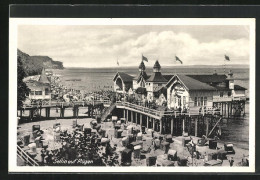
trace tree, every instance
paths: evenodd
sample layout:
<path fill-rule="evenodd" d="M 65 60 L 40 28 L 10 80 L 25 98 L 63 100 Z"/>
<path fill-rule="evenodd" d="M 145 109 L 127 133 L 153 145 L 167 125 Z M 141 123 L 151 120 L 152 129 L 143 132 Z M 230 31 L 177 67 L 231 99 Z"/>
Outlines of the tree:
<path fill-rule="evenodd" d="M 20 56 L 18 56 L 17 61 L 17 108 L 19 109 L 23 106 L 23 102 L 26 98 L 26 93 L 27 95 L 30 91 L 31 90 L 27 87 L 26 83 L 23 82 L 23 80 L 25 76 L 26 75 L 24 70 L 22 61 L 21 60 Z"/>

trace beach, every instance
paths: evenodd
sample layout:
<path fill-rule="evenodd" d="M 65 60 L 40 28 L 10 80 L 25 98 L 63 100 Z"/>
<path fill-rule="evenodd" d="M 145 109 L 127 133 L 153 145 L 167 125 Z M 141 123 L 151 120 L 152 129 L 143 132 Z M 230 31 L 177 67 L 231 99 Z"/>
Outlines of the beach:
<path fill-rule="evenodd" d="M 46 142 L 48 140 L 48 149 L 53 150 L 61 147 L 61 142 L 55 142 L 53 134 L 53 124 L 60 123 L 61 130 L 67 130 L 72 133 L 74 130 L 72 126 L 75 119 L 57 119 L 55 120 L 51 120 L 41 121 L 29 123 L 20 124 L 18 132 L 18 139 L 27 134 L 31 134 L 31 141 L 33 140 L 32 135 L 32 125 L 40 125 L 41 131 L 42 129 L 44 133 L 42 135 Z M 183 137 L 173 137 L 173 143 L 170 144 L 170 149 L 177 150 L 177 156 L 186 157 L 188 160 L 188 166 L 203 166 L 205 159 L 198 159 L 194 158 L 192 162 L 191 155 L 187 148 L 183 146 L 182 141 Z M 124 148 L 122 144 L 122 138 L 124 137 L 118 138 L 114 138 L 114 130 L 112 122 L 101 122 L 101 128 L 106 130 L 108 139 L 110 139 L 111 146 L 114 146 L 116 143 L 116 153 L 120 154 Z M 234 161 L 234 166 L 241 166 L 241 161 L 244 155 L 246 158 L 249 154 L 249 151 L 245 149 L 238 147 L 234 145 L 235 154 L 228 154 L 227 159 L 222 161 L 222 166 L 230 166 L 229 160 L 232 156 Z M 217 143 L 218 150 L 211 149 L 207 146 L 196 146 L 197 151 L 199 151 L 202 155 L 207 154 L 215 153 L 219 151 L 224 149 L 224 145 L 221 141 Z M 155 156 L 163 159 L 167 159 L 167 154 L 161 149 L 152 150 L 150 153 L 142 153 L 146 156 Z M 89 118 L 84 118 L 82 119 L 77 119 L 77 124 L 84 124 L 84 128 L 91 128 L 90 123 L 93 119 Z M 131 166 L 146 166 L 146 160 L 145 158 L 138 160 L 132 157 L 132 162 Z M 37 148 L 37 155 L 35 159 L 41 162 L 40 152 L 42 148 Z M 147 140 L 152 138 L 145 134 L 143 136 L 143 143 Z M 127 136 L 127 131 L 125 128 L 121 136 Z M 137 129 L 141 126 L 134 124 L 130 123 L 127 125 L 134 125 Z M 193 141 L 197 142 L 198 138 L 196 137 L 192 137 Z M 174 161 L 174 166 L 178 166 L 177 161 Z M 161 136 L 157 133 L 153 136 L 158 137 Z M 18 165 L 22 165 L 20 161 L 18 159 Z M 122 156 L 119 156 L 119 161 L 121 160 L 120 157 Z M 148 130 L 146 128 L 146 133 Z"/>

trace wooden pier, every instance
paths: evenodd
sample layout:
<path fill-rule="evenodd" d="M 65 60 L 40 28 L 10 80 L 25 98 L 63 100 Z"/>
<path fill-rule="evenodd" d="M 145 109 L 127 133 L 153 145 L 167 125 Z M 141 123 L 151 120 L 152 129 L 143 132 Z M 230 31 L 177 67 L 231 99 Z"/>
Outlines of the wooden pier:
<path fill-rule="evenodd" d="M 214 132 L 219 128 L 217 128 L 222 122 L 222 118 L 230 118 L 245 112 L 245 101 L 219 102 L 214 103 L 214 107 L 218 107 L 220 109 L 216 110 L 213 108 L 202 108 L 200 111 L 191 109 L 188 112 L 184 113 L 176 111 L 161 111 L 153 109 L 139 105 L 126 102 L 120 102 L 112 103 L 107 100 L 96 100 L 98 101 L 87 102 L 83 101 L 73 102 L 51 102 L 48 104 L 41 105 L 37 104 L 32 104 L 22 107 L 24 108 L 19 111 L 28 110 L 30 111 L 29 118 L 33 118 L 36 111 L 41 114 L 41 109 L 45 108 L 45 114 L 46 118 L 50 118 L 50 110 L 53 108 L 60 111 L 60 118 L 64 118 L 64 114 L 66 109 L 72 109 L 74 118 L 78 117 L 80 107 L 87 107 L 88 117 L 94 118 L 93 114 L 97 115 L 98 113 L 101 117 L 102 121 L 106 120 L 109 116 L 114 115 L 120 118 L 125 118 L 127 122 L 135 123 L 146 128 L 151 129 L 162 134 L 171 134 L 175 136 L 180 136 L 186 133 L 189 135 L 196 136 L 200 137 L 204 135 L 208 137 L 209 136 L 214 136 Z M 238 109 L 240 113 L 237 113 Z"/>
<path fill-rule="evenodd" d="M 42 111 L 44 108 L 45 112 L 45 118 L 47 119 L 51 117 L 50 111 L 53 109 L 60 113 L 60 118 L 64 118 L 65 116 L 65 112 L 66 108 L 67 110 L 71 109 L 73 112 L 73 117 L 75 118 L 79 116 L 79 108 L 84 108 L 88 109 L 86 110 L 88 114 L 85 115 L 88 117 L 93 117 L 94 114 L 101 114 L 101 113 L 105 107 L 109 107 L 110 105 L 110 101 L 106 100 L 96 100 L 94 101 L 87 101 L 67 102 L 50 102 L 43 104 L 26 104 L 22 107 L 24 108 L 19 109 L 20 113 L 18 114 L 22 119 L 22 112 L 26 110 L 30 111 L 29 112 L 29 117 L 27 117 L 31 120 L 35 119 L 37 115 L 40 119 L 43 116 Z"/>
<path fill-rule="evenodd" d="M 200 137 L 204 135 L 208 136 L 214 134 L 213 132 L 222 118 L 219 111 L 212 111 L 192 113 L 191 112 L 185 113 L 178 112 L 174 111 L 160 111 L 137 105 L 126 102 L 117 102 L 115 111 L 111 114 L 118 116 L 120 118 L 125 118 L 127 122 L 131 122 L 140 125 L 141 127 L 143 126 L 148 129 L 152 129 L 157 132 L 161 134 L 171 134 L 175 136 L 180 136 L 186 133 L 193 136 L 198 136 Z"/>

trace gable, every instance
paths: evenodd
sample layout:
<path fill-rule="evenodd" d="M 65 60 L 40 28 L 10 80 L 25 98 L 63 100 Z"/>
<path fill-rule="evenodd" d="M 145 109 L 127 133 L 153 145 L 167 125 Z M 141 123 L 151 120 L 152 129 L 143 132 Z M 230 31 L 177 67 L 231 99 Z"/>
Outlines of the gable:
<path fill-rule="evenodd" d="M 215 90 L 217 89 L 205 83 L 199 81 L 188 76 L 182 74 L 178 74 L 174 76 L 170 79 L 170 80 L 166 85 L 166 87 L 170 87 L 176 80 L 180 82 L 187 90 L 206 90 L 210 91 Z"/>

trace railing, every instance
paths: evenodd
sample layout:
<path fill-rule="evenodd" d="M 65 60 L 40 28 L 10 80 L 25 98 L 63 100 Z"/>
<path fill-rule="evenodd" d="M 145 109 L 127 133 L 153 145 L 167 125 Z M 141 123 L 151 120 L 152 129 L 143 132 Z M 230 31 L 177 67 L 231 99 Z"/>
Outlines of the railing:
<path fill-rule="evenodd" d="M 162 116 L 164 111 L 160 111 L 152 109 L 142 106 L 134 104 L 128 102 L 124 102 L 118 101 L 117 100 L 116 105 L 120 105 L 128 107 L 139 111 L 151 114 L 157 116 Z"/>
<path fill-rule="evenodd" d="M 189 116 L 194 115 L 203 115 L 210 114 L 215 115 L 216 113 L 220 113 L 220 111 L 218 110 L 214 110 L 213 108 L 209 109 L 211 108 L 204 109 L 202 108 L 201 112 L 197 111 L 198 112 L 187 111 L 189 112 L 182 112 L 171 110 L 173 111 L 161 111 L 153 109 L 148 108 L 143 106 L 138 105 L 127 102 L 125 102 L 117 101 L 116 104 L 118 106 L 123 106 L 137 110 L 142 112 L 151 114 L 157 116 L 161 117 L 164 116 L 176 116 L 185 115 Z"/>
<path fill-rule="evenodd" d="M 246 96 L 236 96 L 238 97 L 233 97 L 233 100 L 236 101 L 246 100 Z"/>
<path fill-rule="evenodd" d="M 27 154 L 17 145 L 17 153 L 18 157 L 22 159 L 26 163 L 31 166 L 38 166 L 40 165 Z"/>
<path fill-rule="evenodd" d="M 80 101 L 64 102 L 53 102 L 49 101 L 51 102 L 39 103 L 28 103 L 24 104 L 24 107 L 37 107 L 54 106 L 68 106 L 81 105 L 83 106 L 93 104 L 93 101 Z M 103 99 L 105 100 L 94 100 L 94 104 L 100 103 L 109 104 L 111 103 L 111 101 L 107 99 Z"/>
<path fill-rule="evenodd" d="M 213 102 L 223 102 L 224 100 L 224 102 L 228 101 L 232 101 L 232 97 L 213 97 Z"/>

